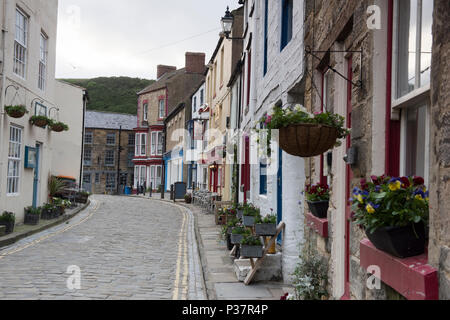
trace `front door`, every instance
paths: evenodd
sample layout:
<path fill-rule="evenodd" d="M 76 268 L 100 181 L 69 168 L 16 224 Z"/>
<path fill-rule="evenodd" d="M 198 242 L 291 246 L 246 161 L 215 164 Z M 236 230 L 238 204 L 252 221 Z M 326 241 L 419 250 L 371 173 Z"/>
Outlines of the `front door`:
<path fill-rule="evenodd" d="M 351 215 L 351 204 L 349 200 L 351 196 L 351 185 L 353 178 L 353 174 L 352 169 L 350 165 L 346 165 L 346 198 L 342 200 L 346 202 L 345 227 L 345 293 L 343 299 L 350 299 L 350 240 L 351 222 L 352 224 Z M 347 72 L 348 81 L 347 88 L 347 100 L 346 125 L 350 130 L 352 126 L 351 116 L 352 118 L 352 81 L 353 77 L 352 66 L 352 59 L 351 57 L 347 59 L 347 63 L 348 67 Z M 347 151 L 351 146 L 351 136 L 348 136 L 346 142 Z"/>
<path fill-rule="evenodd" d="M 32 204 L 34 208 L 38 207 L 39 192 L 40 178 L 40 156 L 41 146 L 40 144 L 36 144 L 36 149 L 35 158 L 36 156 L 35 163 L 34 175 L 33 186 L 33 197 Z"/>

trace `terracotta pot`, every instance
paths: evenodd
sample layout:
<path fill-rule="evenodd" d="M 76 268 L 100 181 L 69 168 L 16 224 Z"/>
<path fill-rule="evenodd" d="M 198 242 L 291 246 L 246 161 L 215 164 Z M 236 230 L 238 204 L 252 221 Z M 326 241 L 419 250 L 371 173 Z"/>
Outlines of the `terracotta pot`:
<path fill-rule="evenodd" d="M 425 251 L 425 246 L 426 242 L 425 238 L 425 227 L 423 222 L 417 224 L 413 224 L 403 227 L 383 227 L 379 228 L 373 233 L 371 233 L 366 230 L 366 234 L 374 246 L 378 249 L 399 258 L 404 258 L 411 257 L 423 254 Z"/>
<path fill-rule="evenodd" d="M 280 146 L 282 150 L 291 155 L 302 157 L 313 157 L 321 155 L 334 147 L 338 138 L 338 130 L 331 126 L 315 124 L 298 124 L 294 125 L 290 125 L 279 130 Z"/>

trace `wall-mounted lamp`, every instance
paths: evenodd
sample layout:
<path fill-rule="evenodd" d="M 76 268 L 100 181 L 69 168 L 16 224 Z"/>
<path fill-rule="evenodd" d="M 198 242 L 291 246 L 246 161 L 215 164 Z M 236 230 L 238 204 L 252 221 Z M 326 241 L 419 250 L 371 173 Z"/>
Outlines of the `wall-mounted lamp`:
<path fill-rule="evenodd" d="M 225 13 L 225 15 L 221 20 L 223 32 L 227 40 L 242 40 L 245 38 L 239 37 L 230 37 L 230 33 L 231 34 L 234 22 L 234 18 L 233 14 L 229 11 L 229 7 L 227 7 L 227 9 Z"/>

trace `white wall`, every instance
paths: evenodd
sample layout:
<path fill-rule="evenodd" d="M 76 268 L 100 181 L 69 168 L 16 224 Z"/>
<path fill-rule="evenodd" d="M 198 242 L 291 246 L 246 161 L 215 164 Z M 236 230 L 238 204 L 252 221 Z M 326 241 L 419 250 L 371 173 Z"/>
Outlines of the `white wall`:
<path fill-rule="evenodd" d="M 248 114 L 244 116 L 242 123 L 248 133 L 264 115 L 272 110 L 276 103 L 280 102 L 284 107 L 301 102 L 302 98 L 288 94 L 294 87 L 298 86 L 303 77 L 303 36 L 304 6 L 303 1 L 294 1 L 293 16 L 293 37 L 287 46 L 280 52 L 281 44 L 281 1 L 269 1 L 268 41 L 268 59 L 267 72 L 264 76 L 264 1 L 255 1 L 255 9 L 252 18 L 249 18 L 249 33 L 252 32 L 252 69 L 250 105 Z M 283 152 L 283 189 L 282 194 L 283 220 L 287 225 L 283 248 L 283 277 L 286 282 L 292 282 L 292 274 L 298 262 L 304 237 L 303 214 L 303 207 L 298 203 L 303 200 L 301 195 L 305 185 L 305 167 L 303 159 L 291 156 Z M 251 171 L 251 201 L 257 206 L 264 209 L 263 214 L 273 207 L 275 213 L 277 209 L 277 177 L 276 172 L 267 178 L 267 195 L 260 195 L 259 174 L 260 170 L 259 165 L 253 164 Z M 272 151 L 274 157 L 279 153 L 275 145 Z M 244 92 L 246 92 L 247 81 L 245 81 Z M 244 72 L 246 78 L 249 72 Z M 244 198 L 241 192 L 240 199 Z"/>

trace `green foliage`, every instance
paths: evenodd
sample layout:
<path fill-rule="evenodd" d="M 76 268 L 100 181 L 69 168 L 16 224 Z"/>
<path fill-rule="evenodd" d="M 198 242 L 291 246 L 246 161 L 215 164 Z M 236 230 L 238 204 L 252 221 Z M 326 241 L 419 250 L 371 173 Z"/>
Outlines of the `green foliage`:
<path fill-rule="evenodd" d="M 318 124 L 327 125 L 336 128 L 338 131 L 338 138 L 342 139 L 346 137 L 350 134 L 350 130 L 345 128 L 345 118 L 339 115 L 328 112 L 324 113 L 318 113 L 312 114 L 307 111 L 307 109 L 297 104 L 292 110 L 291 108 L 283 109 L 279 107 L 275 107 L 273 111 L 273 115 L 269 116 L 264 120 L 269 129 L 278 129 L 295 124 Z"/>
<path fill-rule="evenodd" d="M 328 298 L 329 295 L 327 290 L 328 282 L 328 268 L 326 263 L 314 254 L 306 253 L 300 257 L 301 263 L 298 265 L 293 274 L 294 278 L 295 295 L 297 300 L 322 300 Z"/>
<path fill-rule="evenodd" d="M 25 213 L 31 215 L 40 215 L 41 213 L 41 208 L 28 207 L 26 208 L 25 209 Z"/>
<path fill-rule="evenodd" d="M 261 216 L 257 217 L 256 220 L 256 224 L 276 224 L 277 222 L 277 216 L 275 215 L 266 215 L 265 217 L 261 218 Z"/>
<path fill-rule="evenodd" d="M 53 201 L 54 196 L 59 193 L 64 189 L 65 185 L 65 183 L 60 179 L 56 177 L 52 176 L 49 180 L 48 185 L 48 190 L 51 201 Z"/>
<path fill-rule="evenodd" d="M 355 188 L 353 191 L 352 205 L 353 217 L 355 223 L 365 228 L 368 232 L 372 233 L 381 227 L 400 227 L 407 226 L 413 223 L 424 222 L 427 226 L 429 214 L 428 192 L 421 177 L 410 177 L 394 178 L 382 176 L 378 177 L 373 176 L 371 182 L 367 182 L 364 178 L 361 182 L 360 188 Z"/>
<path fill-rule="evenodd" d="M 245 205 L 244 206 L 244 216 L 252 216 L 256 218 L 256 217 L 260 216 L 260 210 L 261 209 L 257 208 L 251 204 L 247 204 Z"/>
<path fill-rule="evenodd" d="M 250 236 L 252 233 L 251 229 L 242 226 L 238 226 L 234 228 L 233 227 L 232 234 L 237 235 L 241 235 Z"/>
<path fill-rule="evenodd" d="M 35 115 L 31 117 L 30 120 L 31 123 L 34 124 L 38 121 L 45 120 L 47 124 L 49 124 L 53 121 L 51 119 L 45 116 L 39 115 Z"/>
<path fill-rule="evenodd" d="M 12 106 L 5 106 L 4 108 L 5 110 L 8 114 L 12 112 L 19 112 L 28 113 L 26 106 L 22 105 L 16 105 Z"/>
<path fill-rule="evenodd" d="M 243 238 L 242 242 L 241 240 L 241 245 L 254 246 L 262 246 L 262 243 L 260 237 L 252 235 L 245 235 Z"/>
<path fill-rule="evenodd" d="M 47 203 L 43 205 L 42 209 L 49 211 L 54 210 L 55 208 L 55 206 L 54 205 L 50 203 Z"/>
<path fill-rule="evenodd" d="M 61 127 L 63 128 L 63 131 L 67 131 L 69 130 L 69 126 L 66 124 L 62 122 L 50 120 L 50 123 L 49 124 L 52 129 L 54 128 Z"/>
<path fill-rule="evenodd" d="M 15 215 L 14 213 L 5 211 L 0 217 L 0 222 L 15 222 Z"/>
<path fill-rule="evenodd" d="M 154 80 L 124 77 L 99 77 L 101 78 L 87 79 L 65 79 L 64 81 L 86 88 L 89 93 L 89 97 L 88 110 L 89 110 L 124 113 L 135 115 L 137 114 L 137 93 L 154 82 Z"/>

